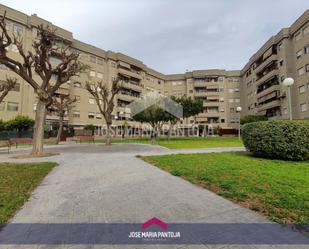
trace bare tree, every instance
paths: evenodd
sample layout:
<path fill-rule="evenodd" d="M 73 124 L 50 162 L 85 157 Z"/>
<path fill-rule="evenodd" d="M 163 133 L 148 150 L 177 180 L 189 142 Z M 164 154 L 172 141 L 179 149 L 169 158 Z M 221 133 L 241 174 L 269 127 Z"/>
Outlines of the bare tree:
<path fill-rule="evenodd" d="M 17 79 L 7 78 L 6 81 L 0 82 L 0 104 L 6 96 L 15 86 L 17 82 Z"/>
<path fill-rule="evenodd" d="M 63 132 L 63 128 L 64 118 L 66 114 L 70 109 L 74 107 L 74 103 L 76 102 L 76 98 L 72 99 L 69 95 L 61 94 L 57 97 L 54 97 L 53 100 L 52 104 L 48 107 L 48 111 L 56 112 L 58 114 L 59 118 L 59 125 L 56 139 L 55 143 L 58 144 L 59 144 L 62 132 Z"/>
<path fill-rule="evenodd" d="M 115 97 L 119 92 L 122 88 L 122 78 L 118 77 L 116 79 L 112 81 L 112 83 L 110 87 L 106 84 L 105 84 L 101 81 L 99 81 L 95 84 L 88 82 L 87 81 L 86 88 L 88 91 L 94 98 L 98 106 L 100 112 L 103 116 L 106 123 L 107 128 L 106 137 L 106 145 L 111 145 L 111 141 L 110 128 L 112 124 L 112 113 L 114 109 L 115 105 L 114 100 L 115 102 Z"/>
<path fill-rule="evenodd" d="M 31 85 L 38 97 L 38 101 L 36 109 L 35 122 L 35 126 L 33 138 L 33 148 L 31 154 L 35 156 L 42 154 L 43 150 L 44 125 L 46 117 L 46 108 L 52 103 L 52 99 L 59 87 L 66 83 L 72 77 L 78 75 L 81 71 L 83 67 L 78 61 L 79 53 L 70 50 L 69 46 L 58 46 L 56 45 L 63 41 L 55 35 L 55 30 L 47 26 L 40 25 L 37 27 L 38 31 L 38 39 L 33 42 L 32 47 L 32 51 L 25 51 L 23 45 L 22 37 L 14 35 L 10 36 L 6 29 L 5 17 L 6 13 L 3 16 L 0 20 L 0 27 L 1 31 L 0 38 L 0 64 L 4 65 Z M 9 55 L 7 48 L 12 45 L 15 45 L 20 55 L 21 59 L 20 61 Z M 56 57 L 58 61 L 51 61 L 51 57 Z M 35 72 L 39 77 L 34 77 Z M 55 80 L 52 79 L 54 75 Z"/>

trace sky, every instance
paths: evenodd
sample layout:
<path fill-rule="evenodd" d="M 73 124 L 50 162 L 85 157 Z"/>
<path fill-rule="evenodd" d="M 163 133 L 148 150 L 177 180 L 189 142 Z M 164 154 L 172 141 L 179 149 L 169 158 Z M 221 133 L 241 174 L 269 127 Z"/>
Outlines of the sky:
<path fill-rule="evenodd" d="M 51 1 L 39 0 L 16 1 L 10 0 L 1 0 L 1 3 L 30 15 L 34 13 L 58 26 L 73 32 L 74 38 L 103 49 L 123 53 L 140 60 L 149 67 L 166 74 L 183 73 L 187 70 L 210 69 L 218 69 L 239 70 L 246 64 L 251 56 L 273 35 L 279 32 L 281 28 L 290 26 L 309 6 L 309 0 L 157 0 L 55 0 Z"/>

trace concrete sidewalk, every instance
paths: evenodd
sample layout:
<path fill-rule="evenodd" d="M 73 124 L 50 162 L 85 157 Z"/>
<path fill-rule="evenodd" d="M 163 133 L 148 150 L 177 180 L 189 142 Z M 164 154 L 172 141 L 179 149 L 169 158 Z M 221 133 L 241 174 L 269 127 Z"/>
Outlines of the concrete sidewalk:
<path fill-rule="evenodd" d="M 13 223 L 142 223 L 153 217 L 157 217 L 169 223 L 179 223 L 183 222 L 192 223 L 265 223 L 270 221 L 258 214 L 231 202 L 207 190 L 192 184 L 178 177 L 173 176 L 139 159 L 135 155 L 156 155 L 180 153 L 203 153 L 242 150 L 244 148 L 223 148 L 213 149 L 179 150 L 174 151 L 158 146 L 134 144 L 118 144 L 108 147 L 101 145 L 78 145 L 62 146 L 60 150 L 61 154 L 55 157 L 20 160 L 11 159 L 6 155 L 0 155 L 0 161 L 32 162 L 37 161 L 56 161 L 60 165 L 54 169 L 34 192 L 30 199 L 11 221 Z M 72 247 L 65 245 L 57 247 L 40 245 L 42 246 L 27 246 L 23 248 L 171 248 L 275 248 L 277 247 L 255 246 L 220 246 L 199 245 L 193 246 L 163 246 L 159 245 L 143 246 L 118 246 L 104 245 Z M 53 147 L 46 150 L 53 152 L 59 151 L 59 147 Z M 309 248 L 298 246 L 298 247 L 289 246 L 285 248 Z M 0 246 L 0 248 L 13 248 L 8 246 Z M 26 152 L 23 150 L 12 154 Z M 296 235 L 291 230 L 291 236 Z"/>

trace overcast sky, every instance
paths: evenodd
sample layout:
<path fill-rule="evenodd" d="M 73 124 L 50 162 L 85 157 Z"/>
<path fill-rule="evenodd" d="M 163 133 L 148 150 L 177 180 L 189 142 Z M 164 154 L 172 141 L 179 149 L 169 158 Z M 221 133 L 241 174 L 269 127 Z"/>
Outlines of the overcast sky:
<path fill-rule="evenodd" d="M 309 7 L 309 0 L 60 0 L 45 1 L 31 0 L 24 1 L 10 0 L 1 0 L 1 3 L 30 15 L 34 13 L 43 18 L 48 20 L 61 27 L 73 32 L 75 38 L 103 49 L 123 53 L 143 61 L 148 66 L 163 73 L 182 73 L 187 70 L 220 68 L 221 69 L 241 69 L 249 59 L 251 55 L 267 41 L 270 36 L 276 34 L 281 28 L 289 26 Z"/>

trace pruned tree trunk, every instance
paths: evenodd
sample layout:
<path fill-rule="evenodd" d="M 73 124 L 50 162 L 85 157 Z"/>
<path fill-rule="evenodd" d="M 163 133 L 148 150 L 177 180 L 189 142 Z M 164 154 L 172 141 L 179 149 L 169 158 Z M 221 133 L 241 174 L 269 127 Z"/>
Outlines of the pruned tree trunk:
<path fill-rule="evenodd" d="M 63 124 L 64 116 L 62 115 L 60 115 L 59 120 L 59 126 L 56 139 L 55 144 L 56 144 L 58 145 L 60 141 L 63 130 Z"/>
<path fill-rule="evenodd" d="M 46 115 L 46 103 L 41 100 L 39 100 L 38 104 L 37 102 L 36 111 L 35 122 L 33 138 L 33 148 L 31 154 L 31 155 L 36 156 L 42 155 L 43 153 L 44 130 L 45 119 Z"/>
<path fill-rule="evenodd" d="M 111 124 L 109 123 L 107 123 L 107 127 L 106 138 L 106 145 L 111 145 L 111 137 L 110 130 Z"/>
<path fill-rule="evenodd" d="M 170 123 L 168 134 L 168 141 L 170 139 L 172 130 L 174 126 L 174 124 L 175 123 L 171 122 Z"/>

